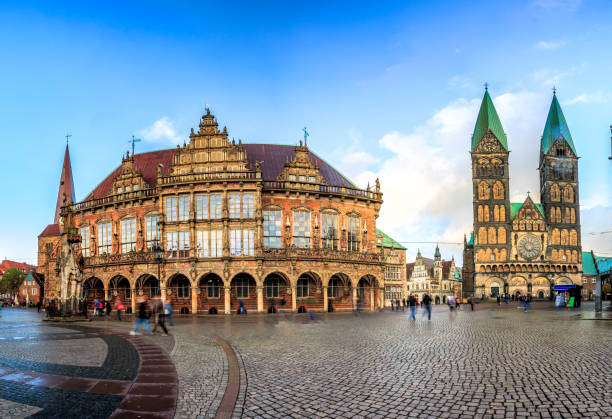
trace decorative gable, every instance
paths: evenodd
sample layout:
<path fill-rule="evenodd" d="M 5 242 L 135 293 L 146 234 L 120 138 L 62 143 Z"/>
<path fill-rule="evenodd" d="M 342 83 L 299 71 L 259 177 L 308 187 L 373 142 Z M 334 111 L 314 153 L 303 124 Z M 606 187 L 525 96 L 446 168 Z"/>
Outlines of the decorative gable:
<path fill-rule="evenodd" d="M 122 160 L 121 173 L 113 180 L 113 185 L 111 190 L 111 194 L 115 194 L 128 193 L 148 188 L 148 186 L 144 180 L 140 172 L 137 171 L 134 165 L 134 157 L 127 152 L 125 157 Z"/>
<path fill-rule="evenodd" d="M 544 216 L 529 196 L 517 212 L 513 220 L 513 231 L 545 231 L 546 228 Z"/>
<path fill-rule="evenodd" d="M 488 129 L 482 138 L 482 139 L 477 145 L 474 152 L 479 153 L 505 153 L 506 151 L 500 141 L 490 129 Z"/>
<path fill-rule="evenodd" d="M 302 144 L 301 140 L 299 145 L 295 147 L 295 158 L 291 161 L 287 160 L 284 168 L 277 178 L 277 180 L 282 181 L 289 182 L 291 187 L 296 188 L 318 190 L 318 185 L 326 183 L 325 179 L 320 172 L 318 165 L 313 164 L 309 158 L 309 152 L 307 147 Z"/>

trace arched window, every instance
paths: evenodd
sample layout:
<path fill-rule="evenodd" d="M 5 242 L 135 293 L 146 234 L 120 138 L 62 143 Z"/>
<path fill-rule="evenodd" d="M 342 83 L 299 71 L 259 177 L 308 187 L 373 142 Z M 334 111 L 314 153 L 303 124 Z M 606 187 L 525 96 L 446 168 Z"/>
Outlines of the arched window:
<path fill-rule="evenodd" d="M 578 262 L 577 257 L 577 251 L 575 250 L 573 250 L 572 253 L 571 261 L 575 263 L 577 263 Z"/>
<path fill-rule="evenodd" d="M 566 229 L 562 229 L 564 230 L 561 230 L 561 245 L 568 245 L 569 243 L 568 231 Z"/>
<path fill-rule="evenodd" d="M 307 278 L 299 278 L 297 284 L 297 295 L 295 295 L 299 298 L 308 297 L 309 295 L 309 282 Z"/>
<path fill-rule="evenodd" d="M 489 247 L 485 252 L 485 261 L 490 261 L 492 257 L 492 251 Z"/>
<path fill-rule="evenodd" d="M 507 258 L 507 253 L 506 249 L 501 249 L 499 252 L 499 260 L 506 260 Z"/>
<path fill-rule="evenodd" d="M 485 228 L 484 227 L 480 227 L 478 233 L 478 244 L 487 244 L 487 233 Z"/>
<path fill-rule="evenodd" d="M 489 199 L 489 185 L 485 182 L 483 181 L 482 180 L 478 186 L 478 199 Z"/>
<path fill-rule="evenodd" d="M 489 227 L 488 234 L 488 240 L 489 244 L 496 244 L 497 240 L 496 239 L 496 231 L 494 227 Z"/>
<path fill-rule="evenodd" d="M 574 191 L 571 185 L 567 185 L 564 187 L 563 194 L 563 200 L 564 202 L 573 203 L 574 201 Z"/>
<path fill-rule="evenodd" d="M 551 241 L 553 245 L 557 245 L 560 244 L 560 234 L 559 230 L 555 228 L 552 232 L 552 236 Z"/>
<path fill-rule="evenodd" d="M 497 242 L 500 244 L 505 244 L 506 242 L 506 231 L 504 227 L 499 227 L 497 233 Z"/>
<path fill-rule="evenodd" d="M 550 189 L 550 197 L 551 201 L 555 202 L 559 202 L 560 200 L 560 190 L 557 184 L 553 184 Z"/>
<path fill-rule="evenodd" d="M 571 231 L 570 229 L 570 235 L 569 242 L 570 240 L 570 245 L 575 246 L 577 246 L 577 234 L 576 230 L 572 229 Z"/>
<path fill-rule="evenodd" d="M 551 259 L 552 261 L 556 261 L 558 257 L 557 251 L 556 249 L 552 249 L 551 254 Z"/>
<path fill-rule="evenodd" d="M 570 208 L 565 208 L 565 218 L 564 222 L 566 223 L 570 223 L 571 221 L 571 213 Z"/>
<path fill-rule="evenodd" d="M 477 260 L 480 261 L 485 261 L 486 253 L 484 249 L 479 249 L 477 255 Z"/>
<path fill-rule="evenodd" d="M 501 206 L 500 207 L 500 221 L 506 221 L 506 215 L 505 206 L 503 205 Z"/>
<path fill-rule="evenodd" d="M 496 181 L 493 187 L 493 198 L 496 199 L 504 199 L 504 188 L 503 184 L 499 181 Z"/>
<path fill-rule="evenodd" d="M 555 209 L 554 207 L 550 207 L 550 220 L 551 222 L 555 222 L 556 218 L 556 214 Z"/>
<path fill-rule="evenodd" d="M 574 208 L 571 209 L 571 213 L 570 222 L 572 223 L 576 223 L 576 213 Z"/>
<path fill-rule="evenodd" d="M 479 222 L 482 222 L 484 219 L 483 213 L 483 209 L 482 205 L 479 205 L 477 210 L 478 214 L 477 218 Z"/>
<path fill-rule="evenodd" d="M 280 293 L 280 281 L 278 277 L 274 276 L 275 277 L 270 277 L 265 280 L 265 285 L 266 297 L 269 298 L 278 298 Z"/>
<path fill-rule="evenodd" d="M 188 298 L 190 295 L 190 284 L 188 279 L 183 276 L 181 276 L 177 279 L 176 284 L 177 287 L 176 292 L 177 298 Z"/>
<path fill-rule="evenodd" d="M 489 222 L 490 220 L 490 212 L 489 207 L 490 206 L 486 205 L 484 207 L 484 220 L 485 222 Z"/>
<path fill-rule="evenodd" d="M 561 209 L 558 207 L 556 207 L 556 221 L 557 223 L 561 223 L 562 222 L 561 215 Z"/>
<path fill-rule="evenodd" d="M 499 207 L 500 206 L 496 205 L 494 207 L 494 221 L 500 221 L 499 216 Z"/>

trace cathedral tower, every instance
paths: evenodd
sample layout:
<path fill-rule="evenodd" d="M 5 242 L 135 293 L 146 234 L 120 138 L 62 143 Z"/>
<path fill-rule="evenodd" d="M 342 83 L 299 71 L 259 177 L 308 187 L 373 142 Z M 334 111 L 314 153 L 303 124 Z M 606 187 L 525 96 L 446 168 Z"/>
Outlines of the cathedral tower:
<path fill-rule="evenodd" d="M 60 217 L 61 207 L 65 205 L 76 203 L 70 157 L 68 144 L 66 148 L 63 162 L 61 175 L 54 218 L 54 224 L 58 224 Z"/>
<path fill-rule="evenodd" d="M 540 197 L 548 223 L 549 235 L 546 258 L 552 262 L 581 263 L 581 241 L 579 207 L 578 172 L 578 158 L 574 144 L 560 105 L 555 94 L 554 94 L 542 136 L 540 152 Z"/>
<path fill-rule="evenodd" d="M 509 190 L 509 154 L 506 135 L 487 89 L 486 88 L 472 138 L 471 152 L 472 162 L 473 195 L 474 233 L 474 254 L 477 273 L 479 263 L 503 261 L 508 260 L 509 250 L 508 228 L 510 215 Z"/>

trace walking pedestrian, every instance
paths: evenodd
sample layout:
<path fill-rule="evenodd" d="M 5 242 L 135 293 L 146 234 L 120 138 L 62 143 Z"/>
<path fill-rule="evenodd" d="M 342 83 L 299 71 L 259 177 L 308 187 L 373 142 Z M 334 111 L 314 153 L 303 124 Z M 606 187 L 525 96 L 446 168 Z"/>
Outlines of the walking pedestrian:
<path fill-rule="evenodd" d="M 391 301 L 391 310 L 394 311 L 395 311 L 395 303 L 393 299 Z"/>
<path fill-rule="evenodd" d="M 400 307 L 400 300 L 398 299 L 396 299 L 396 310 L 399 311 Z"/>
<path fill-rule="evenodd" d="M 122 322 L 121 313 L 124 309 L 124 306 L 121 300 L 118 298 L 116 301 L 117 320 Z"/>
<path fill-rule="evenodd" d="M 149 319 L 151 315 L 149 307 L 144 297 L 139 297 L 137 301 L 137 306 L 135 316 L 135 323 L 134 330 L 130 331 L 130 335 L 136 335 L 140 327 L 143 326 L 146 332 L 149 333 Z"/>
<path fill-rule="evenodd" d="M 174 326 L 173 320 L 173 313 L 174 311 L 172 306 L 169 300 L 166 300 L 164 304 L 164 314 L 168 320 L 170 326 Z"/>
<path fill-rule="evenodd" d="M 497 295 L 497 301 L 498 305 L 501 305 L 501 299 L 499 295 Z"/>
<path fill-rule="evenodd" d="M 474 311 L 474 305 L 473 298 L 470 296 L 467 300 L 467 301 L 471 308 L 471 311 Z"/>
<path fill-rule="evenodd" d="M 40 311 L 42 304 L 40 300 L 39 300 L 36 305 L 37 307 L 37 312 L 41 312 Z"/>
<path fill-rule="evenodd" d="M 459 298 L 455 298 L 455 307 L 458 311 L 460 309 L 461 303 L 461 299 Z"/>
<path fill-rule="evenodd" d="M 427 312 L 428 320 L 431 320 L 431 304 L 432 300 L 429 294 L 425 294 L 422 301 L 425 308 L 425 310 L 423 314 L 423 317 Z"/>
<path fill-rule="evenodd" d="M 410 309 L 410 317 L 413 321 L 414 320 L 416 319 L 415 315 L 416 313 L 416 309 L 417 301 L 414 295 L 415 294 L 411 294 L 408 300 L 408 304 Z"/>
<path fill-rule="evenodd" d="M 450 312 L 453 312 L 454 306 L 454 300 L 453 296 L 448 296 L 447 299 L 447 303 L 449 307 Z"/>
<path fill-rule="evenodd" d="M 154 299 L 152 309 L 154 317 L 154 326 L 152 332 L 155 333 L 159 325 L 163 331 L 162 336 L 167 336 L 168 332 L 165 325 L 164 306 L 163 302 L 159 296 Z"/>
<path fill-rule="evenodd" d="M 111 319 L 110 315 L 112 308 L 112 307 L 109 301 L 108 300 L 104 302 L 104 307 L 106 314 L 106 319 L 109 320 Z"/>
<path fill-rule="evenodd" d="M 94 311 L 93 316 L 96 317 L 98 313 L 98 301 L 96 298 L 93 303 L 93 305 Z"/>
<path fill-rule="evenodd" d="M 406 303 L 406 298 L 403 298 L 402 301 L 402 309 L 403 313 L 405 311 Z"/>

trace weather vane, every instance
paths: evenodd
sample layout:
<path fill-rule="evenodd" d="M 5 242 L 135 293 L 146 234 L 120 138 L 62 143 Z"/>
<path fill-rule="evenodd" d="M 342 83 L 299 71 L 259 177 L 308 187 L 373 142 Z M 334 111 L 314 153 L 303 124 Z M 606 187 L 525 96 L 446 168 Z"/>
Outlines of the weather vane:
<path fill-rule="evenodd" d="M 306 147 L 307 145 L 307 138 L 309 135 L 309 133 L 307 131 L 307 127 L 304 127 L 302 131 L 304 132 L 304 143 Z"/>
<path fill-rule="evenodd" d="M 65 136 L 67 145 L 68 145 L 69 141 L 72 136 L 71 134 L 68 134 Z"/>
<path fill-rule="evenodd" d="M 134 155 L 135 147 L 135 143 L 137 142 L 141 142 L 141 139 L 135 138 L 133 134 L 132 136 L 132 139 L 128 141 L 128 142 L 132 144 L 132 156 Z"/>
<path fill-rule="evenodd" d="M 553 91 L 553 95 L 556 95 L 556 90 L 557 92 L 556 86 L 553 86 L 552 91 Z"/>
<path fill-rule="evenodd" d="M 488 91 L 488 82 L 485 82 L 484 86 L 486 91 L 487 89 Z"/>

